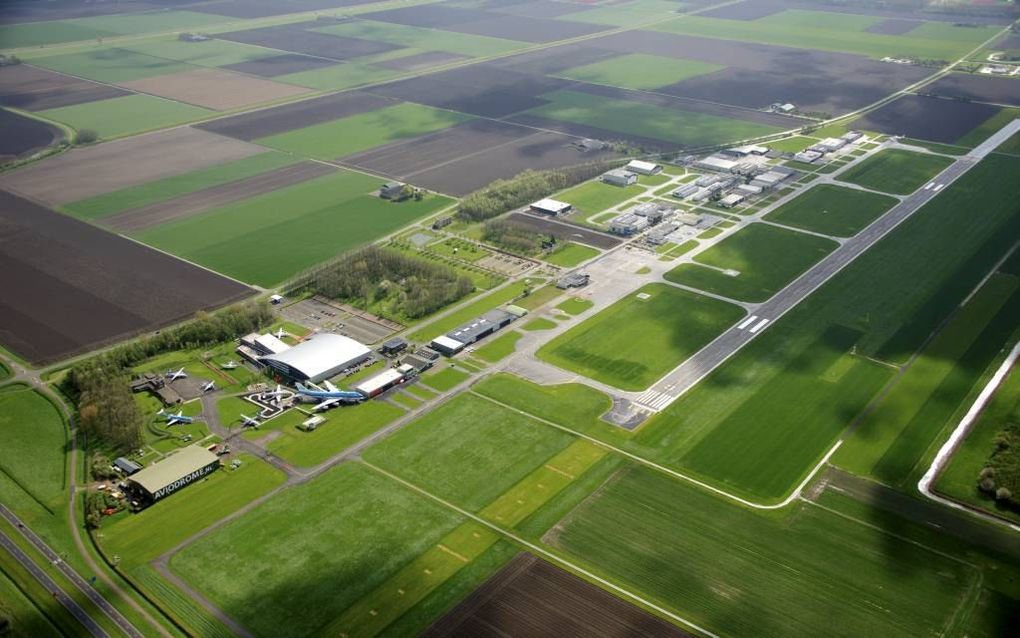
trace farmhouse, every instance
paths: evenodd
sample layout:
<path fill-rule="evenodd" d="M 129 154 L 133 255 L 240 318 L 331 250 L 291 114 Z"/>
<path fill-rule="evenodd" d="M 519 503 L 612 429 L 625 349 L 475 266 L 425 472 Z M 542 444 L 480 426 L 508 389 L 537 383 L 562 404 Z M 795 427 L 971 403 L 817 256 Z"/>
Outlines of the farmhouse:
<path fill-rule="evenodd" d="M 261 363 L 277 371 L 284 376 L 292 380 L 302 382 L 318 382 L 336 375 L 344 370 L 364 361 L 371 356 L 371 350 L 366 346 L 348 337 L 329 333 L 320 333 L 281 353 L 261 357 Z"/>
<path fill-rule="evenodd" d="M 137 509 L 143 508 L 210 474 L 220 467 L 218 456 L 199 445 L 191 445 L 133 474 L 126 480 L 127 486 L 126 490 L 130 497 L 132 506 Z"/>
<path fill-rule="evenodd" d="M 642 175 L 655 175 L 659 173 L 663 170 L 662 166 L 654 163 L 638 160 L 632 160 L 625 167 L 627 171 Z"/>
<path fill-rule="evenodd" d="M 532 203 L 529 207 L 531 211 L 552 216 L 555 216 L 569 212 L 572 208 L 571 204 L 547 198 Z"/>
<path fill-rule="evenodd" d="M 604 174 L 601 179 L 604 183 L 616 186 L 625 187 L 635 183 L 637 179 L 637 175 L 624 169 L 615 169 Z"/>
<path fill-rule="evenodd" d="M 499 330 L 518 318 L 514 313 L 500 309 L 494 309 L 475 319 L 462 325 L 454 330 L 433 340 L 430 344 L 432 348 L 445 355 L 452 356 L 467 346 Z"/>

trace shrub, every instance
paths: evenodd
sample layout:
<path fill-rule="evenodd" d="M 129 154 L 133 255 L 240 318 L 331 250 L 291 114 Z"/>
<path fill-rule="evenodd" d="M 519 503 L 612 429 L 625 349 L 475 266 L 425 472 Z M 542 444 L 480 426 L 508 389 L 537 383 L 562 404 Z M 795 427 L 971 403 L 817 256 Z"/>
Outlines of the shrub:
<path fill-rule="evenodd" d="M 76 136 L 76 143 L 80 145 L 92 143 L 98 140 L 98 133 L 92 129 L 80 129 Z"/>

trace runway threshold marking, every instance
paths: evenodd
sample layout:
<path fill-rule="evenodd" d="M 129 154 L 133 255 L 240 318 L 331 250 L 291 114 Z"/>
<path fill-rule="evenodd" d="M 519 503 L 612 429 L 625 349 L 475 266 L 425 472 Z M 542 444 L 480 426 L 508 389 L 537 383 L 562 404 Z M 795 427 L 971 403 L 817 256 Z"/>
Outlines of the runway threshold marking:
<path fill-rule="evenodd" d="M 753 323 L 759 317 L 756 315 L 752 315 L 746 319 L 737 326 L 737 329 L 744 329 Z"/>
<path fill-rule="evenodd" d="M 935 185 L 934 182 L 931 182 L 924 186 L 924 190 L 928 190 L 932 188 Z"/>
<path fill-rule="evenodd" d="M 939 184 L 935 186 L 934 191 L 935 192 L 937 192 L 944 188 L 945 184 Z"/>
<path fill-rule="evenodd" d="M 754 334 L 764 328 L 766 324 L 768 324 L 770 320 L 768 319 L 763 319 L 748 331 L 753 334 Z"/>

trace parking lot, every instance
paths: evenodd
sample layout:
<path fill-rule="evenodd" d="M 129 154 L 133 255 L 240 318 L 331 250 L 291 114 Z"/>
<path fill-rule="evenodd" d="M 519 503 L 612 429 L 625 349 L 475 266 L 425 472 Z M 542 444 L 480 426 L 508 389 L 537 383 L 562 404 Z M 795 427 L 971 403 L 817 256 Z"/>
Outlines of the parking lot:
<path fill-rule="evenodd" d="M 373 344 L 382 341 L 402 329 L 402 325 L 320 297 L 316 297 L 285 306 L 278 311 L 287 320 L 307 328 L 315 332 L 332 332 L 346 336 L 365 344 Z"/>

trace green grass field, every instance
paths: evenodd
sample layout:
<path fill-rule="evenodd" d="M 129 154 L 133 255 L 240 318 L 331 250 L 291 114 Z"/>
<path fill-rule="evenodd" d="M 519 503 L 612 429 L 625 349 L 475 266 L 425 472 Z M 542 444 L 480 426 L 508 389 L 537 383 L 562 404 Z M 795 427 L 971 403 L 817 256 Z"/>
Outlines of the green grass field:
<path fill-rule="evenodd" d="M 199 42 L 187 42 L 174 38 L 167 38 L 123 45 L 122 49 L 153 57 L 206 67 L 220 67 L 279 55 L 279 52 L 268 48 L 224 40 L 215 39 Z"/>
<path fill-rule="evenodd" d="M 838 247 L 837 242 L 800 232 L 759 223 L 749 225 L 694 257 L 695 264 L 683 264 L 665 274 L 665 279 L 741 301 L 764 302 L 798 276 Z M 736 271 L 740 274 L 731 275 L 718 269 Z"/>
<path fill-rule="evenodd" d="M 771 149 L 782 152 L 797 153 L 815 144 L 819 141 L 813 137 L 797 136 L 786 138 L 781 140 L 768 142 L 767 145 Z"/>
<path fill-rule="evenodd" d="M 475 355 L 479 358 L 490 363 L 495 363 L 510 355 L 515 351 L 517 341 L 524 336 L 520 332 L 513 330 L 509 330 L 501 335 L 487 339 L 481 346 L 477 348 Z"/>
<path fill-rule="evenodd" d="M 466 380 L 470 376 L 464 366 L 454 367 L 452 365 L 439 368 L 435 368 L 425 373 L 422 377 L 422 383 L 436 391 L 441 392 L 447 392 Z"/>
<path fill-rule="evenodd" d="M 137 94 L 93 102 L 50 109 L 38 112 L 40 116 L 66 124 L 77 130 L 90 129 L 96 132 L 100 138 L 106 139 L 165 127 L 199 119 L 215 113 L 206 109 L 152 96 Z"/>
<path fill-rule="evenodd" d="M 0 27 L 0 44 L 5 48 L 30 47 L 115 36 L 178 30 L 227 21 L 227 17 L 188 11 L 160 11 L 112 15 L 19 24 L 6 24 Z"/>
<path fill-rule="evenodd" d="M 444 129 L 469 119 L 469 116 L 410 103 L 402 103 L 370 112 L 351 116 L 259 139 L 258 143 L 280 150 L 310 157 L 331 160 L 398 140 Z"/>
<path fill-rule="evenodd" d="M 1017 196 L 1017 185 L 1004 182 L 1000 176 L 1020 169 L 1020 160 L 996 154 L 986 158 L 782 318 L 642 428 L 633 442 L 633 450 L 660 462 L 699 473 L 709 480 L 756 499 L 778 499 L 789 492 L 818 460 L 893 374 L 892 370 L 862 357 L 873 357 L 897 363 L 906 361 L 1009 249 L 1020 230 L 1020 220 L 1010 202 Z M 968 224 L 958 223 L 961 209 L 983 211 Z M 895 277 L 876 278 L 878 273 L 896 273 Z"/>
<path fill-rule="evenodd" d="M 896 537 L 875 526 L 859 523 L 808 503 L 796 503 L 786 515 L 762 515 L 719 500 L 687 484 L 643 468 L 624 470 L 564 519 L 546 538 L 550 543 L 634 591 L 700 625 L 724 635 L 785 636 L 815 636 L 823 626 L 829 636 L 911 636 L 940 634 L 961 607 L 966 607 L 980 576 L 965 563 Z"/>
<path fill-rule="evenodd" d="M 461 395 L 419 418 L 415 422 L 365 451 L 363 455 L 365 460 L 472 511 L 483 508 L 572 442 L 573 437 L 537 422 L 532 419 L 472 395 Z"/>
<path fill-rule="evenodd" d="M 315 31 L 337 36 L 359 38 L 384 42 L 429 51 L 443 51 L 473 57 L 484 57 L 503 54 L 530 46 L 526 43 L 511 40 L 459 33 L 451 31 L 375 21 L 358 20 L 314 29 Z"/>
<path fill-rule="evenodd" d="M 662 284 L 650 284 L 631 294 L 547 343 L 537 353 L 539 358 L 560 367 L 626 390 L 642 390 L 698 350 L 745 313 L 737 306 Z M 649 295 L 645 300 L 637 295 Z"/>
<path fill-rule="evenodd" d="M 898 203 L 894 198 L 829 184 L 823 184 L 810 189 L 765 216 L 767 220 L 794 227 L 838 237 L 849 237 L 854 235 Z"/>
<path fill-rule="evenodd" d="M 266 286 L 274 285 L 317 263 L 398 229 L 402 226 L 446 206 L 451 200 L 433 195 L 421 201 L 387 202 L 371 194 L 379 185 L 378 179 L 362 174 L 339 170 L 334 174 L 314 179 L 182 220 L 153 227 L 137 235 L 141 241 L 242 280 Z"/>
<path fill-rule="evenodd" d="M 745 139 L 780 132 L 779 127 L 676 109 L 670 109 L 624 100 L 597 96 L 566 90 L 561 90 L 543 95 L 551 103 L 529 110 L 530 114 L 568 122 L 593 126 L 623 133 L 652 138 L 693 147 L 706 146 L 723 143 L 727 141 Z"/>
<path fill-rule="evenodd" d="M 638 195 L 642 193 L 643 189 L 636 185 L 621 187 L 606 184 L 600 181 L 590 181 L 553 196 L 558 200 L 572 204 L 584 220 L 588 221 L 591 217 Z"/>
<path fill-rule="evenodd" d="M 903 35 L 888 35 L 864 32 L 868 25 L 877 22 L 882 18 L 828 12 L 789 10 L 756 20 L 729 20 L 698 16 L 690 16 L 653 26 L 653 29 L 676 34 L 769 44 L 800 48 L 853 53 L 878 58 L 889 56 L 953 61 L 965 55 L 997 32 L 996 26 L 959 27 L 947 22 L 927 22 Z"/>
<path fill-rule="evenodd" d="M 408 338 L 412 340 L 426 342 L 450 331 L 480 315 L 499 306 L 511 302 L 521 295 L 524 291 L 533 289 L 545 280 L 532 278 L 526 281 L 516 281 L 476 299 L 470 303 L 410 334 Z"/>
<path fill-rule="evenodd" d="M 201 169 L 66 204 L 62 207 L 74 216 L 83 219 L 98 219 L 124 211 L 149 205 L 215 186 L 239 180 L 294 163 L 297 159 L 281 153 L 270 151 L 208 168 Z"/>
<path fill-rule="evenodd" d="M 566 268 L 571 268 L 600 254 L 597 249 L 582 245 L 570 242 L 566 242 L 558 246 L 555 250 L 544 257 L 544 261 L 559 266 Z"/>
<path fill-rule="evenodd" d="M 668 0 L 636 0 L 614 5 L 602 4 L 594 8 L 579 12 L 572 12 L 559 19 L 583 21 L 583 22 L 621 27 L 632 26 L 663 19 L 674 14 L 684 5 Z"/>
<path fill-rule="evenodd" d="M 562 77 L 585 82 L 637 89 L 651 89 L 668 86 L 689 78 L 722 70 L 724 66 L 692 60 L 683 60 L 643 54 L 628 54 L 591 64 L 568 69 L 557 74 Z"/>
<path fill-rule="evenodd" d="M 593 307 L 594 303 L 592 301 L 579 297 L 571 296 L 554 307 L 570 315 L 577 315 L 582 313 Z"/>
<path fill-rule="evenodd" d="M 359 464 L 347 464 L 331 469 L 311 482 L 291 488 L 191 545 L 172 559 L 171 569 L 258 636 L 280 636 L 281 620 L 286 618 L 286 631 L 296 636 L 318 633 L 357 601 L 433 545 L 461 522 L 457 516 Z"/>
<path fill-rule="evenodd" d="M 296 417 L 282 429 L 283 435 L 268 444 L 267 450 L 293 464 L 304 467 L 314 466 L 356 443 L 397 419 L 404 413 L 401 409 L 381 401 L 367 401 L 360 404 L 333 409 L 326 413 L 327 422 L 312 432 L 299 431 L 295 423 L 308 417 Z"/>
<path fill-rule="evenodd" d="M 0 431 L 5 442 L 0 451 L 0 473 L 5 474 L 41 503 L 49 506 L 58 507 L 67 483 L 65 468 L 65 451 L 67 435 L 62 417 L 56 407 L 45 397 L 21 384 L 14 384 L 0 390 Z"/>
<path fill-rule="evenodd" d="M 952 159 L 940 156 L 923 154 L 897 149 L 886 149 L 853 166 L 839 176 L 839 181 L 849 182 L 868 188 L 899 195 L 907 195 L 922 187 L 940 172 L 953 163 Z"/>
<path fill-rule="evenodd" d="M 521 328 L 526 331 L 542 331 L 552 329 L 559 325 L 554 321 L 543 317 L 539 317 L 528 321 Z"/>
<path fill-rule="evenodd" d="M 344 89 L 371 83 L 381 82 L 399 75 L 399 72 L 363 62 L 354 61 L 342 64 L 277 76 L 273 80 L 320 90 L 339 89 Z"/>
<path fill-rule="evenodd" d="M 82 53 L 76 53 L 51 56 L 32 60 L 33 64 L 60 72 L 106 83 L 117 83 L 143 79 L 155 76 L 194 70 L 199 67 L 174 60 L 152 56 L 121 48 L 106 48 Z"/>

